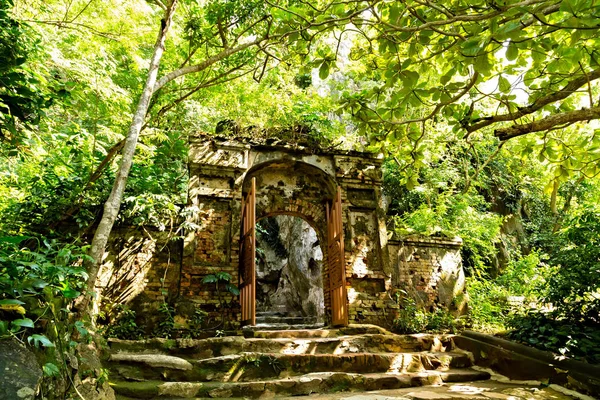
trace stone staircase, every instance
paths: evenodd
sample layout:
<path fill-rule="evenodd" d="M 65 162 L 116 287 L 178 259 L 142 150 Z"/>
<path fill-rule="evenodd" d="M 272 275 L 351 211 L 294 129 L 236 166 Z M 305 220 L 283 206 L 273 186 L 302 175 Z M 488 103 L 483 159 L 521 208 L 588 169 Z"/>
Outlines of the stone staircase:
<path fill-rule="evenodd" d="M 472 355 L 455 347 L 451 335 L 394 335 L 378 327 L 366 325 L 352 325 L 341 329 L 263 330 L 245 330 L 243 336 L 202 339 L 153 339 L 142 341 L 109 340 L 110 354 L 107 365 L 110 371 L 110 379 L 119 399 L 158 399 L 247 398 L 291 396 L 332 393 L 346 391 L 363 391 L 404 388 L 455 382 L 465 382 L 490 379 L 488 373 L 472 369 Z"/>
<path fill-rule="evenodd" d="M 247 329 L 258 330 L 290 330 L 313 329 L 323 328 L 324 324 L 318 322 L 316 317 L 307 317 L 300 314 L 287 311 L 259 311 L 256 315 L 256 325 Z"/>

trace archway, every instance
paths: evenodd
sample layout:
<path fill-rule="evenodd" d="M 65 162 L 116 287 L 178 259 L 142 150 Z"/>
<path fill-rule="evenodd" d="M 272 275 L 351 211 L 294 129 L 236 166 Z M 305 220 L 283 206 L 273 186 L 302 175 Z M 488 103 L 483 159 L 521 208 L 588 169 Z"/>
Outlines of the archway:
<path fill-rule="evenodd" d="M 256 220 L 283 214 L 299 217 L 312 227 L 320 243 L 327 243 L 322 249 L 325 268 L 321 268 L 324 313 L 315 313 L 314 317 L 321 321 L 326 320 L 336 325 L 346 325 L 348 320 L 345 281 L 345 262 L 342 229 L 341 198 L 341 191 L 335 183 L 334 177 L 314 165 L 296 160 L 278 159 L 258 164 L 248 170 L 242 184 L 243 204 L 241 212 L 240 261 L 240 276 L 242 324 L 256 325 L 257 293 L 262 292 L 257 286 L 256 263 Z M 295 310 L 305 314 L 307 310 Z"/>
<path fill-rule="evenodd" d="M 346 315 L 354 322 L 378 323 L 393 314 L 394 306 L 386 293 L 391 287 L 392 275 L 396 273 L 389 263 L 385 214 L 385 203 L 381 198 L 381 160 L 374 154 L 312 148 L 250 138 L 245 139 L 199 135 L 190 138 L 190 180 L 189 199 L 198 212 L 190 217 L 190 226 L 196 226 L 185 236 L 179 278 L 174 284 L 182 302 L 195 301 L 211 315 L 221 315 L 222 311 L 214 306 L 218 294 L 213 286 L 202 283 L 204 276 L 223 271 L 231 276 L 231 282 L 239 284 L 253 277 L 240 268 L 242 262 L 255 260 L 254 252 L 244 253 L 241 232 L 246 222 L 242 210 L 249 193 L 252 179 L 256 178 L 255 202 L 252 217 L 258 219 L 269 215 L 289 214 L 301 217 L 313 227 L 319 237 L 324 255 L 323 282 L 326 323 L 333 323 L 332 286 L 329 280 L 332 262 L 338 266 L 335 299 L 346 308 Z M 239 325 L 248 309 L 243 306 L 245 297 L 232 298 L 227 311 L 227 320 L 232 327 Z M 337 215 L 335 257 L 329 257 L 331 243 L 328 216 Z M 162 287 L 161 274 L 149 279 L 155 287 Z M 345 240 L 341 241 L 342 221 Z M 347 323 L 340 314 L 339 324 Z M 347 279 L 347 294 L 342 282 Z M 161 296 L 157 290 L 154 296 Z"/>
<path fill-rule="evenodd" d="M 262 218 L 256 225 L 256 298 L 257 324 L 266 323 L 278 323 L 311 325 L 324 323 L 325 310 L 322 272 L 324 263 L 322 245 L 314 228 L 303 219 L 294 215 L 279 214 Z"/>

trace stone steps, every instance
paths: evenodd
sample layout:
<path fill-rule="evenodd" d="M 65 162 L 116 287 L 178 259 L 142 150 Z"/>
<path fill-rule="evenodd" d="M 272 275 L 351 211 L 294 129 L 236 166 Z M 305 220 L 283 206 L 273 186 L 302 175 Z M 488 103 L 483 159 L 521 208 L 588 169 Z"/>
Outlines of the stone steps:
<path fill-rule="evenodd" d="M 298 311 L 288 311 L 284 309 L 279 310 L 281 311 L 273 310 L 267 310 L 263 311 L 257 310 L 256 313 L 257 319 L 258 317 L 267 316 L 277 316 L 281 317 L 286 316 L 297 316 L 299 317 L 303 315 Z"/>
<path fill-rule="evenodd" d="M 120 352 L 170 355 L 196 359 L 224 356 L 234 354 L 253 352 L 295 354 L 338 354 L 368 352 L 378 353 L 389 352 L 395 353 L 408 352 L 431 351 L 439 352 L 448 351 L 454 348 L 451 336 L 445 335 L 399 335 L 369 334 L 337 336 L 333 330 L 312 330 L 313 337 L 309 337 L 304 331 L 268 331 L 255 332 L 260 337 L 248 338 L 237 336 L 203 339 L 153 339 L 136 341 L 109 339 L 108 343 L 112 353 Z M 296 332 L 303 336 L 299 338 L 293 337 Z M 269 336 L 265 338 L 260 336 Z"/>
<path fill-rule="evenodd" d="M 244 328 L 244 332 L 249 331 L 260 331 L 267 330 L 265 331 L 275 330 L 279 331 L 292 330 L 313 330 L 320 329 L 324 327 L 324 323 L 320 323 L 312 322 L 308 321 L 299 323 L 299 322 L 294 323 L 278 322 L 261 322 L 257 319 L 256 325 Z"/>
<path fill-rule="evenodd" d="M 248 326 L 243 328 L 243 334 L 245 337 L 266 338 L 302 338 L 325 337 L 352 336 L 370 334 L 394 335 L 392 333 L 378 326 L 366 324 L 350 324 L 349 326 L 343 327 L 337 329 L 325 328 L 320 324 L 307 328 L 303 328 L 297 325 L 290 325 L 282 324 L 282 329 L 275 324 L 272 325 L 267 324 L 260 326 Z"/>
<path fill-rule="evenodd" d="M 121 399 L 141 399 L 232 398 L 241 397 L 246 398 L 291 396 L 348 391 L 362 391 L 405 388 L 454 382 L 464 382 L 488 379 L 490 374 L 472 369 L 472 354 L 455 348 L 452 335 L 396 335 L 374 325 L 352 325 L 339 329 L 317 329 L 259 330 L 246 328 L 240 336 L 203 339 L 154 339 L 139 341 L 109 340 L 110 356 L 106 366 L 110 369 L 111 383 Z"/>
<path fill-rule="evenodd" d="M 367 373 L 363 374 L 340 372 L 321 372 L 302 375 L 284 379 L 262 380 L 251 382 L 183 382 L 145 381 L 141 382 L 121 381 L 112 381 L 111 384 L 119 398 L 142 399 L 191 399 L 204 397 L 211 398 L 255 398 L 272 395 L 289 396 L 308 395 L 312 393 L 334 393 L 344 391 L 365 391 L 404 388 L 428 385 L 437 385 L 450 382 L 465 382 L 489 379 L 489 373 L 468 369 L 455 369 L 448 371 L 435 371 L 392 373 Z"/>
<path fill-rule="evenodd" d="M 262 379 L 274 379 L 302 375 L 314 372 L 385 373 L 418 372 L 430 370 L 446 371 L 452 368 L 464 368 L 472 366 L 471 355 L 465 352 L 439 353 L 422 352 L 418 353 L 368 353 L 346 354 L 286 354 L 246 353 L 195 360 L 163 355 L 151 354 L 121 353 L 112 354 L 110 358 L 110 368 L 118 379 L 133 380 L 160 380 L 185 382 L 230 381 L 250 381 Z"/>
<path fill-rule="evenodd" d="M 317 324 L 317 317 L 288 316 L 256 316 L 256 323 L 258 326 L 262 325 L 267 326 L 270 324 L 283 324 L 291 326 L 305 326 L 309 325 L 312 326 Z M 321 323 L 319 327 L 324 326 Z"/>

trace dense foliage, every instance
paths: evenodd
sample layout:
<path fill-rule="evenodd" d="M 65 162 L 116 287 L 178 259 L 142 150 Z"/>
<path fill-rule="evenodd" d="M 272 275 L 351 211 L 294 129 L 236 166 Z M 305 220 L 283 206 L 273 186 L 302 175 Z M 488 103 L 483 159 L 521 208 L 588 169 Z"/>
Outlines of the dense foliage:
<path fill-rule="evenodd" d="M 85 342 L 90 339 L 84 321 L 74 319 L 71 307 L 74 300 L 79 296 L 87 278 L 86 272 L 82 265 L 86 249 L 74 244 L 63 244 L 53 240 L 30 237 L 9 236 L 0 238 L 0 308 L 0 339 L 12 338 L 44 351 L 41 355 L 44 375 L 49 379 L 59 379 L 58 390 L 65 390 L 63 385 L 72 379 L 73 370 L 68 366 L 69 357 L 73 356 L 75 348 L 80 342 Z"/>
<path fill-rule="evenodd" d="M 530 344 L 554 351 L 558 350 L 562 355 L 579 357 L 595 363 L 600 362 L 600 254 L 598 248 L 600 236 L 600 214 L 595 204 L 578 210 L 566 224 L 565 228 L 558 234 L 557 248 L 549 262 L 554 265 L 554 274 L 548 274 L 547 283 L 540 299 L 546 304 L 551 305 L 549 309 L 537 311 L 515 316 L 508 324 L 515 329 L 511 336 Z"/>
<path fill-rule="evenodd" d="M 385 155 L 384 190 L 389 200 L 390 230 L 399 235 L 461 236 L 471 302 L 468 324 L 480 330 L 513 329 L 513 338 L 559 353 L 598 362 L 600 294 L 598 188 L 599 49 L 600 4 L 590 0 L 403 2 L 359 1 L 332 2 L 278 1 L 150 1 L 50 0 L 43 2 L 0 0 L 0 275 L 0 334 L 45 349 L 45 375 L 65 378 L 71 371 L 57 354 L 87 340 L 86 321 L 74 315 L 74 300 L 93 295 L 84 282 L 98 260 L 86 256 L 116 178 L 122 176 L 123 153 L 145 83 L 158 32 L 165 33 L 165 49 L 139 128 L 122 198 L 117 203 L 117 223 L 180 232 L 181 217 L 195 211 L 187 206 L 187 137 L 198 132 L 213 133 L 218 122 L 232 121 L 232 134 L 269 137 L 316 146 L 378 151 Z M 429 316 L 408 299 L 401 301 L 401 316 L 419 315 L 419 319 L 398 318 L 400 330 L 453 329 L 457 326 L 443 311 Z M 123 323 L 112 327 L 115 336 L 140 336 L 140 328 L 128 309 L 115 308 Z M 162 324 L 158 335 L 169 336 L 174 324 L 168 303 L 161 308 Z M 236 290 L 224 276 L 214 275 L 210 283 L 223 292 Z M 163 31 L 166 19 L 172 20 L 169 32 Z"/>

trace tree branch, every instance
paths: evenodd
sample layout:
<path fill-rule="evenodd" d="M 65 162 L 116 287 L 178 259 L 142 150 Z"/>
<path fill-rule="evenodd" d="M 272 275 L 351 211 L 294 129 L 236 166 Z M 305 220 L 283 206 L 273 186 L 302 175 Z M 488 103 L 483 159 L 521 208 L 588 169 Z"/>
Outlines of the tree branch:
<path fill-rule="evenodd" d="M 263 39 L 261 38 L 232 48 L 228 48 L 196 65 L 186 66 L 171 72 L 165 75 L 158 80 L 154 86 L 153 92 L 155 93 L 172 80 L 184 75 L 201 71 L 233 54 L 244 50 L 252 46 L 259 44 Z"/>
<path fill-rule="evenodd" d="M 582 109 L 549 116 L 545 118 L 523 125 L 514 125 L 510 127 L 498 129 L 494 131 L 495 136 L 504 141 L 530 133 L 548 130 L 558 125 L 569 124 L 582 121 L 586 121 L 600 118 L 600 107 L 594 107 L 592 108 Z"/>
<path fill-rule="evenodd" d="M 25 22 L 29 22 L 33 23 L 51 25 L 56 26 L 60 28 L 72 29 L 83 33 L 81 28 L 88 30 L 94 34 L 98 36 L 103 37 L 110 40 L 118 41 L 117 36 L 107 32 L 103 32 L 96 29 L 88 25 L 71 21 L 65 21 L 43 20 L 22 20 Z"/>
<path fill-rule="evenodd" d="M 562 89 L 546 96 L 540 97 L 531 104 L 525 107 L 519 108 L 516 112 L 481 118 L 474 120 L 472 125 L 466 127 L 467 132 L 471 133 L 480 129 L 498 122 L 509 121 L 514 121 L 524 116 L 535 112 L 547 105 L 566 98 L 575 92 L 581 87 L 594 80 L 600 78 L 600 68 L 576 78 L 571 81 Z"/>
<path fill-rule="evenodd" d="M 479 73 L 475 71 L 472 76 L 470 80 L 464 88 L 460 92 L 450 99 L 446 101 L 438 103 L 433 110 L 427 116 L 420 118 L 413 119 L 401 121 L 384 121 L 396 125 L 404 125 L 419 122 L 423 122 L 428 120 L 434 117 L 438 113 L 441 108 L 445 106 L 453 103 L 457 101 L 470 91 L 469 90 L 476 84 L 479 77 Z M 380 115 L 377 113 L 378 117 Z M 379 118 L 383 120 L 380 116 Z"/>
<path fill-rule="evenodd" d="M 398 32 L 415 32 L 452 24 L 458 22 L 477 22 L 487 20 L 498 16 L 513 8 L 519 7 L 523 7 L 547 2 L 547 0 L 526 0 L 524 1 L 501 7 L 497 7 L 495 10 L 485 14 L 481 13 L 473 14 L 466 14 L 458 15 L 442 20 L 431 21 L 418 26 L 410 27 L 403 27 L 388 23 L 384 23 L 392 30 Z"/>
<path fill-rule="evenodd" d="M 228 43 L 225 32 L 223 27 L 221 18 L 218 18 L 217 22 L 218 32 L 222 42 L 223 48 L 228 48 Z"/>

